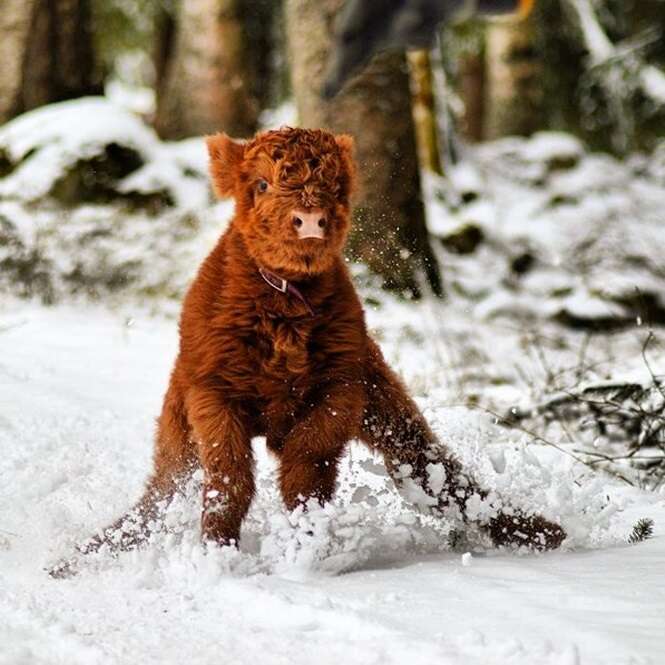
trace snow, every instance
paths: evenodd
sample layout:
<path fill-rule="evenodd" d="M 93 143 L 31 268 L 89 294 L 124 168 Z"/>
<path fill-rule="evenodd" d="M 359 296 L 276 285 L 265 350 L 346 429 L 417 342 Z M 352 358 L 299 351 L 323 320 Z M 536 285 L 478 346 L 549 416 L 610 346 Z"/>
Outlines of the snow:
<path fill-rule="evenodd" d="M 168 515 L 175 533 L 158 538 L 145 551 L 94 560 L 73 580 L 51 580 L 43 569 L 71 551 L 73 544 L 124 511 L 139 494 L 150 464 L 152 418 L 157 412 L 177 343 L 175 321 L 137 311 L 112 312 L 94 306 L 45 308 L 15 302 L 0 318 L 4 353 L 0 366 L 1 458 L 0 521 L 0 663 L 15 665 L 19 663 L 207 663 L 222 654 L 226 662 L 248 663 L 260 658 L 269 663 L 552 663 L 658 663 L 665 647 L 660 621 L 665 605 L 659 565 L 665 552 L 665 503 L 663 497 L 621 485 L 618 481 L 589 472 L 566 456 L 546 448 L 530 446 L 472 410 L 441 406 L 436 391 L 415 392 L 431 423 L 477 473 L 506 495 L 559 513 L 572 538 L 565 551 L 540 556 L 466 550 L 462 556 L 450 551 L 446 535 L 450 525 L 437 525 L 413 511 L 391 488 L 379 461 L 357 446 L 345 461 L 339 499 L 326 510 L 288 516 L 280 506 L 274 487 L 273 467 L 259 439 L 259 492 L 243 536 L 243 552 L 203 551 L 198 541 L 198 494 L 196 490 Z M 655 518 L 656 537 L 634 547 L 624 541 L 637 517 Z M 391 304 L 381 313 L 371 312 L 372 321 L 397 334 L 403 312 Z M 387 355 L 400 352 L 384 333 Z M 440 368 L 431 364 L 428 371 L 437 384 Z M 403 371 L 411 363 L 407 353 L 397 367 Z"/>
<path fill-rule="evenodd" d="M 156 103 L 155 92 L 153 88 L 129 84 L 119 79 L 115 78 L 105 82 L 104 91 L 104 96 L 113 103 L 118 106 L 143 116 L 148 116 L 154 112 Z"/>
<path fill-rule="evenodd" d="M 600 319 L 630 320 L 638 314 L 625 303 L 635 300 L 637 291 L 662 304 L 665 285 L 659 266 L 662 241 L 662 203 L 665 197 L 661 150 L 620 161 L 608 155 L 588 152 L 577 139 L 557 132 L 541 132 L 528 139 L 508 137 L 467 150 L 463 160 L 452 169 L 448 182 L 428 174 L 424 184 L 429 209 L 428 224 L 431 233 L 445 240 L 471 226 L 482 231 L 483 241 L 470 257 L 444 253 L 441 258 L 451 290 L 467 296 L 479 315 L 530 318 L 555 317 L 560 313 L 590 321 Z M 515 274 L 511 262 L 524 255 L 531 263 L 523 274 Z"/>
<path fill-rule="evenodd" d="M 640 73 L 641 82 L 644 89 L 650 97 L 661 105 L 665 105 L 665 73 L 658 68 L 652 65 L 646 65 Z"/>
<path fill-rule="evenodd" d="M 588 49 L 594 64 L 598 64 L 608 60 L 615 54 L 615 48 L 605 33 L 595 14 L 595 12 L 590 0 L 568 0 L 568 4 L 576 11 L 580 22 L 580 26 L 584 36 L 584 40 Z"/>
<path fill-rule="evenodd" d="M 556 160 L 571 160 L 576 161 L 582 157 L 584 151 L 582 143 L 574 137 L 562 132 L 542 131 L 534 134 L 527 143 L 522 153 L 527 160 L 535 162 L 550 162 Z"/>
<path fill-rule="evenodd" d="M 203 139 L 191 139 L 181 143 L 161 143 L 155 133 L 141 121 L 139 117 L 102 97 L 91 97 L 44 106 L 22 115 L 0 127 L 0 149 L 16 167 L 15 171 L 0 181 L 0 197 L 30 202 L 45 196 L 69 169 L 73 168 L 78 161 L 100 156 L 106 147 L 113 144 L 129 148 L 137 152 L 145 164 L 118 184 L 121 192 L 139 192 L 168 190 L 179 207 L 195 209 L 208 205 L 207 158 Z"/>

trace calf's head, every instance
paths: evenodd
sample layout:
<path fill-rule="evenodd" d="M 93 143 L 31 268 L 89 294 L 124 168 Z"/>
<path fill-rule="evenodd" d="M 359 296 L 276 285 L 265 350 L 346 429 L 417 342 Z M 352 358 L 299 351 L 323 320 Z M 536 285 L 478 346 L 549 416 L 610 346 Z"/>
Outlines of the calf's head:
<path fill-rule="evenodd" d="M 327 131 L 292 128 L 261 132 L 248 142 L 234 141 L 223 133 L 207 138 L 213 187 L 219 197 L 235 197 L 236 206 L 235 226 L 243 236 L 248 252 L 260 266 L 292 275 L 314 275 L 327 270 L 344 246 L 349 227 L 350 199 L 354 178 L 353 139 L 346 135 L 335 135 Z"/>

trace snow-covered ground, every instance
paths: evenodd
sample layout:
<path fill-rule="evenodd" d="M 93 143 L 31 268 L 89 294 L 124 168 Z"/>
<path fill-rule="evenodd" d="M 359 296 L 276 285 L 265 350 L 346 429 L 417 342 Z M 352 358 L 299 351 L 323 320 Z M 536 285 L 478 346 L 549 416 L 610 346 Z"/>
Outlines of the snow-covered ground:
<path fill-rule="evenodd" d="M 441 391 L 418 396 L 437 429 L 481 476 L 490 474 L 502 491 L 558 513 L 572 538 L 565 551 L 537 556 L 451 551 L 445 529 L 418 518 L 391 490 L 378 462 L 355 448 L 346 462 L 339 500 L 326 514 L 313 516 L 315 537 L 304 535 L 305 527 L 283 513 L 271 482 L 271 464 L 257 440 L 262 489 L 248 521 L 242 553 L 203 552 L 198 542 L 196 492 L 170 516 L 178 534 L 157 539 L 146 551 L 94 561 L 72 580 L 52 580 L 43 569 L 70 551 L 74 543 L 125 510 L 138 495 L 149 468 L 152 429 L 176 345 L 176 327 L 173 319 L 114 313 L 95 307 L 40 307 L 18 304 L 1 316 L 0 409 L 0 664 L 182 663 L 295 663 L 551 664 L 655 664 L 663 663 L 665 596 L 661 567 L 665 551 L 665 503 L 663 496 L 634 489 L 592 473 L 561 453 L 525 443 L 477 413 L 439 405 Z M 401 355 L 388 334 L 401 311 L 370 312 L 371 323 L 384 329 L 388 354 L 405 370 L 412 354 Z M 656 537 L 632 547 L 624 543 L 633 523 L 642 516 L 656 520 Z M 437 363 L 430 363 L 430 381 L 439 382 Z"/>
<path fill-rule="evenodd" d="M 41 109 L 0 127 L 0 309 L 0 665 L 225 663 L 495 665 L 659 665 L 665 661 L 663 558 L 665 554 L 665 491 L 623 462 L 617 463 L 625 481 L 581 463 L 632 441 L 601 436 L 581 422 L 527 423 L 538 435 L 497 425 L 491 412 L 526 409 L 586 384 L 625 380 L 648 386 L 651 376 L 641 354 L 650 317 L 665 316 L 665 274 L 662 270 L 665 149 L 622 162 L 587 152 L 574 138 L 556 134 L 500 141 L 479 148 L 452 171 L 450 181 L 426 181 L 430 223 L 444 267 L 449 299 L 408 303 L 379 292 L 355 266 L 371 329 L 438 433 L 482 482 L 516 503 L 561 521 L 569 536 L 560 552 L 527 556 L 482 549 L 474 531 L 415 512 L 395 491 L 379 460 L 355 444 L 345 459 L 335 503 L 307 514 L 286 514 L 275 490 L 273 465 L 261 439 L 255 441 L 260 489 L 244 528 L 241 552 L 201 548 L 199 539 L 197 479 L 166 513 L 168 528 L 140 552 L 90 558 L 73 579 L 51 580 L 45 569 L 72 552 L 75 545 L 125 511 L 137 499 L 150 468 L 153 426 L 178 341 L 175 315 L 185 285 L 229 218 L 230 204 L 210 205 L 202 141 L 163 144 L 136 118 L 103 100 L 91 99 Z M 663 332 L 659 328 L 647 352 L 652 372 L 665 375 Z M 655 520 L 654 537 L 632 546 L 626 540 L 640 517 Z M 613 328 L 611 335 L 587 330 L 598 321 Z M 86 205 L 71 207 L 73 194 L 88 196 Z M 279 113 L 267 123 L 286 122 Z"/>

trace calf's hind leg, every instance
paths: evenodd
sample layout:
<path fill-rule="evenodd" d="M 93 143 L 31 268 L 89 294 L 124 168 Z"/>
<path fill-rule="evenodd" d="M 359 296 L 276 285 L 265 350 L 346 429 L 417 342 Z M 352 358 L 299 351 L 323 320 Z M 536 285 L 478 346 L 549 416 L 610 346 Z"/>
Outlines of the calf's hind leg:
<path fill-rule="evenodd" d="M 387 469 L 399 488 L 419 504 L 428 505 L 433 511 L 458 510 L 466 520 L 466 503 L 474 493 L 484 498 L 489 494 L 464 472 L 458 460 L 436 437 L 396 374 L 387 366 L 377 345 L 371 341 L 366 375 L 367 405 L 362 419 L 360 437 L 366 444 L 382 453 Z M 505 506 L 484 524 L 496 545 L 526 546 L 539 551 L 558 547 L 567 535 L 560 527 L 538 515 L 529 515 L 518 509 Z"/>
<path fill-rule="evenodd" d="M 151 534 L 151 523 L 159 521 L 160 505 L 169 501 L 177 490 L 179 483 L 185 480 L 195 465 L 195 455 L 190 439 L 190 434 L 181 393 L 173 375 L 165 396 L 161 413 L 157 423 L 153 471 L 142 497 L 130 511 L 77 547 L 79 553 L 85 555 L 97 552 L 103 548 L 111 552 L 124 551 L 134 549 L 148 540 Z M 76 572 L 76 557 L 60 562 L 48 572 L 54 577 L 66 577 Z"/>

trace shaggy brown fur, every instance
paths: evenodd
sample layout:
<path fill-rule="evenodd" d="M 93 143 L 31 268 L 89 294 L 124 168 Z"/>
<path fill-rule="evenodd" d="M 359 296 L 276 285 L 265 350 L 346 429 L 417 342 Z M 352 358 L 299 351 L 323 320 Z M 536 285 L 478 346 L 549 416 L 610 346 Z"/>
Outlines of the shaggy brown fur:
<path fill-rule="evenodd" d="M 397 376 L 388 368 L 377 345 L 367 335 L 362 309 L 341 255 L 349 225 L 350 197 L 354 178 L 353 139 L 319 130 L 287 129 L 262 133 L 243 145 L 221 134 L 208 139 L 212 178 L 218 196 L 236 198 L 236 214 L 227 231 L 203 264 L 186 297 L 180 325 L 180 348 L 158 423 L 153 475 L 143 499 L 132 514 L 132 529 L 125 517 L 82 548 L 86 553 L 107 545 L 113 548 L 134 546 L 146 537 L 157 503 L 172 496 L 180 480 L 199 464 L 204 470 L 202 537 L 223 545 L 238 543 L 241 525 L 255 492 L 251 437 L 266 435 L 268 447 L 279 459 L 279 486 L 285 504 L 290 510 L 312 498 L 325 503 L 334 494 L 338 463 L 350 439 L 357 438 L 383 454 L 388 469 L 398 486 L 413 482 L 425 492 L 432 510 L 457 509 L 464 515 L 468 499 L 475 494 L 486 496 L 434 435 Z M 539 517 L 508 509 L 484 523 L 497 545 L 516 544 L 542 549 L 557 547 L 566 535 L 560 527 Z M 314 315 L 300 299 L 269 286 L 259 273 L 262 267 L 294 283 L 312 307 Z M 325 238 L 299 238 L 297 213 L 316 210 Z M 433 464 L 444 465 L 434 489 L 429 484 Z"/>

